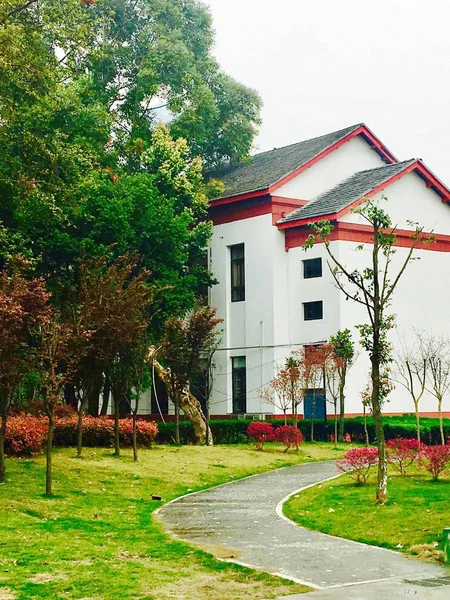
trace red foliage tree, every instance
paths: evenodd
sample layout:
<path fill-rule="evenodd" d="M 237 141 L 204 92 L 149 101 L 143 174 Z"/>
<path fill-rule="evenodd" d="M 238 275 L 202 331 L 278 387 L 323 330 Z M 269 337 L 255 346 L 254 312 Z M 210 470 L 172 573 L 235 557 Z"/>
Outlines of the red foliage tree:
<path fill-rule="evenodd" d="M 446 445 L 437 445 L 435 446 L 430 446 L 422 447 L 421 454 L 421 464 L 431 475 L 434 480 L 438 480 L 440 475 L 447 469 L 450 463 L 450 446 Z"/>
<path fill-rule="evenodd" d="M 297 450 L 300 443 L 304 442 L 304 438 L 300 430 L 296 427 L 288 425 L 284 425 L 275 429 L 275 441 L 285 444 L 285 452 L 287 452 L 291 447 L 295 446 Z"/>
<path fill-rule="evenodd" d="M 254 421 L 248 426 L 247 430 L 247 434 L 249 438 L 255 441 L 255 445 L 258 450 L 263 450 L 264 444 L 266 442 L 274 440 L 275 434 L 272 424 L 265 422 L 258 421 Z"/>
<path fill-rule="evenodd" d="M 408 469 L 419 457 L 421 449 L 421 443 L 416 439 L 398 438 L 389 440 L 386 442 L 386 446 L 388 454 L 388 461 L 396 466 L 401 475 L 406 475 Z"/>
<path fill-rule="evenodd" d="M 337 466 L 340 471 L 345 472 L 359 485 L 362 485 L 366 483 L 371 467 L 378 464 L 378 449 L 371 447 L 369 448 L 365 447 L 363 448 L 355 448 L 350 450 L 345 454 L 343 459 L 337 462 Z"/>
<path fill-rule="evenodd" d="M 0 274 L 0 481 L 4 481 L 6 469 L 5 465 L 4 450 L 7 421 L 15 390 L 33 363 L 34 353 L 31 341 L 34 333 L 48 313 L 49 309 L 47 302 L 50 295 L 45 290 L 45 283 L 43 279 L 28 279 L 26 275 L 28 267 L 27 263 L 21 258 L 16 258 L 8 263 L 5 268 Z"/>

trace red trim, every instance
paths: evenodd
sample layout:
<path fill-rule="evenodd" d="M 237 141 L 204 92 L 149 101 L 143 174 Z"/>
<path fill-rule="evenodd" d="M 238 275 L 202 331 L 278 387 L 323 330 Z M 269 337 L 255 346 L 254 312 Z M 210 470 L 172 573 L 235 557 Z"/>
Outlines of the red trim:
<path fill-rule="evenodd" d="M 215 206 L 217 205 L 210 206 L 209 211 L 209 217 L 212 221 L 214 226 L 242 220 L 267 214 L 271 214 L 273 210 L 270 195 L 263 196 L 241 201 L 237 206 L 230 207 L 227 205 Z"/>
<path fill-rule="evenodd" d="M 300 167 L 299 167 L 268 188 L 270 193 L 271 193 L 297 176 L 333 152 L 352 139 L 361 134 L 369 140 L 378 150 L 382 152 L 387 162 L 392 163 L 397 162 L 396 158 L 387 149 L 381 142 L 365 125 L 362 125 L 357 128 L 316 156 Z"/>
<path fill-rule="evenodd" d="M 335 226 L 329 237 L 329 241 L 349 241 L 358 243 L 373 244 L 373 231 L 370 225 L 361 225 L 352 223 L 338 222 Z M 305 226 L 294 229 L 290 229 L 285 232 L 285 250 L 303 246 L 311 231 L 309 227 Z M 419 250 L 429 250 L 439 252 L 450 252 L 450 235 L 439 234 L 435 234 L 436 241 L 431 243 L 418 243 L 415 247 Z M 396 242 L 395 246 L 400 247 L 411 248 L 414 242 L 411 238 L 414 231 L 401 229 L 396 231 Z"/>
<path fill-rule="evenodd" d="M 269 188 L 263 188 L 263 189 L 255 191 L 237 195 L 221 198 L 210 200 L 210 206 L 219 206 L 224 204 L 228 204 L 243 200 L 266 195 L 269 193 Z"/>
<path fill-rule="evenodd" d="M 367 193 L 364 198 L 359 198 L 347 206 L 337 213 L 331 213 L 315 217 L 305 218 L 278 224 L 279 229 L 287 229 L 307 225 L 311 223 L 327 220 L 338 220 L 348 213 L 354 208 L 363 202 L 365 198 L 370 198 L 402 178 L 409 173 L 414 171 L 420 176 L 425 179 L 426 183 L 430 183 L 430 185 L 437 194 L 441 196 L 443 202 L 450 203 L 450 190 L 438 179 L 434 175 L 420 160 L 419 159 L 407 166 L 401 171 Z"/>

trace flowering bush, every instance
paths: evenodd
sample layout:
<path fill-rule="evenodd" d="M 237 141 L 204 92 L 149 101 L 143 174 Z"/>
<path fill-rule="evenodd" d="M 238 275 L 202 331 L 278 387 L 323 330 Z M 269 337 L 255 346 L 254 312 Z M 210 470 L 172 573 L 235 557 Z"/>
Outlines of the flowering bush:
<path fill-rule="evenodd" d="M 38 416 L 23 415 L 13 416 L 8 419 L 5 443 L 5 453 L 10 456 L 30 456 L 41 451 L 45 445 L 47 428 L 47 419 L 43 416 Z M 112 447 L 114 443 L 114 421 L 108 417 L 97 417 L 85 416 L 83 423 L 83 445 L 87 447 Z M 77 415 L 55 419 L 54 438 L 54 445 L 62 447 L 67 446 L 75 446 L 77 442 Z M 153 422 L 137 420 L 137 443 L 141 446 L 149 446 L 155 439 L 158 433 L 158 425 Z M 124 447 L 132 445 L 132 418 L 126 418 L 119 421 L 120 442 Z"/>
<path fill-rule="evenodd" d="M 303 442 L 304 438 L 301 432 L 297 427 L 289 425 L 285 425 L 279 427 L 275 429 L 275 441 L 282 443 L 286 446 L 285 453 L 293 446 L 294 446 L 298 449 L 299 444 Z"/>
<path fill-rule="evenodd" d="M 388 453 L 388 461 L 396 466 L 396 467 L 402 475 L 407 475 L 407 470 L 419 457 L 421 447 L 424 448 L 417 439 L 399 438 L 386 441 L 386 446 Z"/>
<path fill-rule="evenodd" d="M 7 422 L 5 442 L 5 454 L 10 455 L 28 457 L 41 451 L 44 445 L 46 439 L 47 423 L 45 418 L 25 415 L 10 417 Z"/>
<path fill-rule="evenodd" d="M 358 485 L 362 485 L 366 483 L 370 470 L 370 468 L 378 463 L 378 448 L 369 448 L 363 447 L 365 448 L 355 448 L 350 450 L 345 454 L 343 459 L 337 462 L 337 466 L 340 471 L 348 473 L 351 478 L 355 480 Z"/>
<path fill-rule="evenodd" d="M 255 441 L 255 445 L 257 449 L 262 450 L 265 442 L 273 440 L 275 436 L 274 431 L 272 424 L 265 422 L 256 421 L 249 424 L 247 431 L 247 436 Z"/>
<path fill-rule="evenodd" d="M 421 465 L 431 474 L 433 479 L 436 480 L 439 478 L 440 474 L 444 472 L 450 463 L 450 445 L 439 445 L 437 446 L 427 446 L 422 448 L 421 457 Z"/>

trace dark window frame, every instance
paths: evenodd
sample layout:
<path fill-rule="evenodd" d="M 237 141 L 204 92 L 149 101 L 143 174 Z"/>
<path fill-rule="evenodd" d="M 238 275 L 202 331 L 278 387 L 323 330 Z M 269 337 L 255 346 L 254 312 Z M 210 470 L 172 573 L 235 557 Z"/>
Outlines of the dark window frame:
<path fill-rule="evenodd" d="M 230 252 L 231 287 L 231 302 L 238 302 L 245 301 L 245 250 L 244 243 L 229 246 Z"/>
<path fill-rule="evenodd" d="M 237 356 L 231 358 L 232 366 L 232 403 L 233 405 L 232 410 L 233 414 L 243 414 L 247 412 L 247 401 L 246 360 L 246 356 Z M 235 366 L 238 361 L 243 361 L 243 365 L 239 366 Z"/>
<path fill-rule="evenodd" d="M 319 300 L 321 301 L 317 301 L 307 302 L 303 303 L 303 311 L 304 321 L 323 320 L 323 301 Z"/>
<path fill-rule="evenodd" d="M 308 259 L 303 260 L 303 278 L 306 279 L 318 278 L 322 277 L 323 273 L 322 266 L 322 260 L 321 256 L 316 258 Z"/>

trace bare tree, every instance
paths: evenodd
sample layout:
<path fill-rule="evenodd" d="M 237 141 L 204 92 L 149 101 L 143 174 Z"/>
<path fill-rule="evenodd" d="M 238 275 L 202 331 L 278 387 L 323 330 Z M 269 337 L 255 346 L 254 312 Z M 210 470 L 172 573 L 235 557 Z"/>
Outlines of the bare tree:
<path fill-rule="evenodd" d="M 421 335 L 415 332 L 415 340 L 412 346 L 408 346 L 403 339 L 400 342 L 400 347 L 397 351 L 394 357 L 395 368 L 393 376 L 395 380 L 407 390 L 413 400 L 416 419 L 416 434 L 419 445 L 421 441 L 419 403 L 425 391 L 429 364 L 427 354 L 427 349 L 423 342 Z"/>
<path fill-rule="evenodd" d="M 287 357 L 284 367 L 279 367 L 275 376 L 270 382 L 267 387 L 262 390 L 261 395 L 262 398 L 276 407 L 283 412 L 285 426 L 287 423 L 287 411 L 291 408 L 293 416 L 297 415 L 297 408 L 303 396 L 303 384 L 301 379 L 297 361 L 292 357 Z"/>
<path fill-rule="evenodd" d="M 438 408 L 441 445 L 445 445 L 445 438 L 443 426 L 442 404 L 443 399 L 450 389 L 450 340 L 442 336 L 434 337 L 431 334 L 421 340 L 424 345 L 428 363 L 427 379 L 426 388 L 437 400 Z"/>

